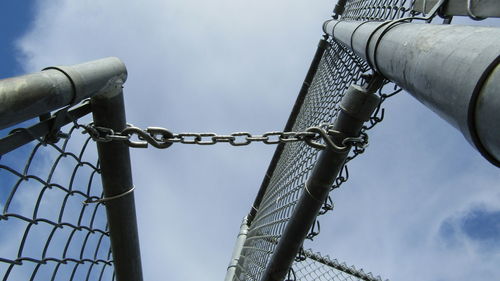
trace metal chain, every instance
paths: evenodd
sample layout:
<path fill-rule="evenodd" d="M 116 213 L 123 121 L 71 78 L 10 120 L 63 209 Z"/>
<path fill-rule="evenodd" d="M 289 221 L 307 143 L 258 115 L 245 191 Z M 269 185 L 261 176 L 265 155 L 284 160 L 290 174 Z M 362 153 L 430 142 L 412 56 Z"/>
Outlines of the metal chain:
<path fill-rule="evenodd" d="M 387 88 L 382 87 L 378 90 L 378 94 L 380 97 L 380 102 L 377 108 L 371 117 L 367 125 L 363 126 L 361 130 L 359 139 L 365 141 L 363 145 L 355 145 L 349 156 L 347 158 L 330 190 L 340 188 L 342 184 L 348 181 L 349 177 L 348 163 L 359 155 L 364 153 L 365 149 L 368 145 L 368 136 L 367 132 L 383 121 L 386 112 L 382 106 L 385 100 L 401 92 L 401 88 L 394 84 L 394 88 L 387 93 L 386 94 Z M 320 224 L 317 216 L 309 232 L 305 238 L 312 241 L 320 232 Z M 330 194 L 325 200 L 318 215 L 319 216 L 323 215 L 334 209 L 333 201 Z M 349 141 L 348 137 L 344 142 Z M 385 86 L 388 82 L 387 80 L 384 84 Z"/>
<path fill-rule="evenodd" d="M 138 148 L 147 148 L 149 144 L 156 148 L 163 149 L 168 148 L 174 143 L 205 145 L 214 145 L 218 143 L 228 143 L 233 146 L 245 146 L 255 142 L 260 142 L 266 144 L 275 144 L 297 142 L 305 142 L 312 147 L 323 150 L 329 147 L 338 151 L 344 151 L 349 150 L 352 146 L 357 151 L 362 151 L 368 146 L 368 135 L 363 133 L 356 137 L 343 137 L 341 143 L 335 143 L 330 136 L 336 135 L 342 137 L 342 133 L 331 129 L 331 125 L 324 124 L 317 127 L 311 127 L 304 131 L 300 132 L 285 132 L 281 131 L 269 132 L 259 135 L 253 135 L 247 132 L 237 132 L 227 135 L 220 135 L 213 133 L 183 133 L 175 134 L 167 129 L 158 127 L 148 127 L 146 130 L 130 125 L 119 133 L 109 128 L 96 126 L 92 123 L 88 125 L 80 125 L 91 137 L 94 141 L 99 142 L 121 141 L 126 143 L 128 146 Z M 323 139 L 323 143 L 319 141 Z"/>

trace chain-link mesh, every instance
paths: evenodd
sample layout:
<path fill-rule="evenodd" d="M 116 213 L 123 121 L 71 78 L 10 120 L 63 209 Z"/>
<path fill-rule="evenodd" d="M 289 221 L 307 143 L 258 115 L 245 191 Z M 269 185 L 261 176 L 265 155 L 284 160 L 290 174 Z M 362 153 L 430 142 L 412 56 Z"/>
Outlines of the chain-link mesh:
<path fill-rule="evenodd" d="M 109 280 L 114 278 L 106 219 L 105 209 L 102 203 L 86 204 L 82 202 L 102 198 L 99 166 L 94 145 L 89 145 L 89 138 L 81 137 L 79 125 L 62 129 L 69 134 L 55 145 L 40 140 L 3 155 L 0 161 L 0 209 L 0 237 L 4 243 L 0 244 L 0 275 L 4 280 Z M 250 227 L 237 267 L 235 280 L 259 280 L 271 257 L 290 217 L 318 156 L 319 151 L 303 142 L 294 142 L 285 144 L 257 212 Z M 363 74 L 370 71 L 368 64 L 345 47 L 335 41 L 330 40 L 291 131 L 302 132 L 310 127 L 333 123 L 339 111 L 339 103 L 348 87 L 353 83 L 360 84 L 366 82 Z M 414 0 L 347 0 L 341 20 L 381 21 L 416 15 L 412 10 Z M 335 262 L 326 258 L 306 255 L 305 259 L 297 259 L 290 272 L 289 279 L 298 280 L 371 280 L 360 278 L 355 272 L 336 267 Z M 387 84 L 378 92 L 382 100 L 400 91 L 394 84 Z M 379 107 L 363 131 L 367 131 L 383 119 L 383 110 Z M 331 189 L 337 188 L 349 178 L 348 168 L 345 164 Z M 333 208 L 332 199 L 328 198 L 323 205 L 320 216 Z M 319 222 L 315 222 L 307 238 L 311 239 L 319 233 Z M 354 149 L 347 162 L 363 151 Z"/>
<path fill-rule="evenodd" d="M 245 243 L 242 250 L 234 280 L 260 280 L 268 264 L 288 221 L 294 210 L 297 201 L 312 170 L 318 156 L 319 151 L 303 143 L 290 143 L 285 145 L 284 149 L 272 174 L 264 195 L 254 219 L 251 223 Z M 362 84 L 366 82 L 363 74 L 371 71 L 367 62 L 357 56 L 353 52 L 330 38 L 328 47 L 325 52 L 293 126 L 293 131 L 300 131 L 312 126 L 319 126 L 323 124 L 332 124 L 340 109 L 339 104 L 346 91 L 351 84 Z M 396 0 L 348 0 L 342 20 L 382 20 L 399 18 L 414 15 L 411 8 L 414 1 Z M 392 83 L 386 83 L 378 92 L 382 102 L 388 97 L 402 90 Z M 362 129 L 363 134 L 383 119 L 383 109 L 379 106 L 371 119 L 369 124 Z M 331 189 L 337 188 L 348 179 L 349 173 L 345 164 Z M 319 234 L 319 223 L 317 219 L 306 238 L 310 239 Z M 329 196 L 323 205 L 320 216 L 333 208 L 332 200 Z M 354 150 L 348 158 L 346 163 L 363 151 Z M 310 277 L 303 280 L 308 280 L 314 277 L 314 273 L 308 273 Z M 314 265 L 308 264 L 309 269 Z M 297 280 L 301 280 L 297 274 Z"/>
<path fill-rule="evenodd" d="M 342 20 L 372 21 L 391 20 L 415 15 L 416 14 L 413 10 L 415 0 L 348 0 L 345 6 L 345 11 L 342 15 Z"/>
<path fill-rule="evenodd" d="M 318 150 L 311 147 L 304 143 L 288 143 L 285 147 L 278 162 L 258 211 L 249 231 L 240 259 L 239 269 L 236 278 L 240 280 L 259 280 L 276 246 L 276 242 L 280 237 L 309 176 L 318 156 Z M 362 80 L 361 74 L 368 70 L 367 64 L 356 58 L 349 50 L 334 42 L 332 40 L 323 57 L 315 77 L 293 127 L 293 131 L 300 131 L 312 126 L 323 124 L 331 124 L 339 112 L 339 103 L 349 85 Z M 323 211 L 331 209 L 329 202 L 324 202 Z M 311 233 L 310 238 L 315 235 Z"/>
<path fill-rule="evenodd" d="M 0 163 L 0 207 L 2 211 L 0 217 L 0 279 L 5 280 L 114 280 L 114 272 L 111 254 L 105 207 L 101 203 L 89 204 L 85 203 L 102 197 L 101 178 L 95 145 L 88 136 L 81 134 L 81 128 L 76 125 L 69 125 L 62 128 L 64 137 L 54 144 L 39 139 L 1 156 Z"/>
<path fill-rule="evenodd" d="M 300 280 L 305 281 L 309 280 L 322 281 L 383 281 L 379 276 L 373 276 L 372 273 L 365 273 L 362 269 L 358 269 L 353 266 L 349 266 L 344 263 L 342 263 L 335 259 L 331 259 L 327 256 L 322 256 L 321 254 L 313 252 L 309 250 L 303 252 L 303 259 L 294 263 L 292 268 L 287 277 L 287 281 L 292 280 Z"/>

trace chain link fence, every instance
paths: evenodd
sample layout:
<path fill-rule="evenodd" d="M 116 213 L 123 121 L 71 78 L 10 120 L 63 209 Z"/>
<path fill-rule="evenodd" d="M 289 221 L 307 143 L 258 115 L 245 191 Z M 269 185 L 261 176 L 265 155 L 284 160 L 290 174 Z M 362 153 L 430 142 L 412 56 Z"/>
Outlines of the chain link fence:
<path fill-rule="evenodd" d="M 345 10 L 342 14 L 341 20 L 373 21 L 392 20 L 410 16 L 414 16 L 419 13 L 413 10 L 416 0 L 348 0 L 345 6 Z"/>
<path fill-rule="evenodd" d="M 82 134 L 82 128 L 71 122 L 57 133 L 57 142 L 33 135 L 36 128 L 18 127 L 0 141 L 3 148 L 8 142 L 16 144 L 21 139 L 32 137 L 35 141 L 2 155 L 0 160 L 0 177 L 2 181 L 0 191 L 0 236 L 3 241 L 0 245 L 0 276 L 4 281 L 9 280 L 114 280 L 114 271 L 105 208 L 102 203 L 88 203 L 102 198 L 103 192 L 99 164 L 96 147 L 89 136 Z"/>
<path fill-rule="evenodd" d="M 286 143 L 270 180 L 268 187 L 249 230 L 240 258 L 242 262 L 238 265 L 237 274 L 234 280 L 259 280 L 273 252 L 291 214 L 317 159 L 319 151 L 303 142 Z M 363 83 L 364 79 L 362 74 L 368 71 L 367 63 L 357 58 L 351 51 L 331 40 L 323 56 L 316 74 L 293 127 L 293 131 L 301 131 L 311 126 L 333 123 L 340 109 L 339 104 L 347 89 L 352 83 Z M 388 84 L 379 91 L 382 100 L 400 91 L 400 88 Z M 383 119 L 383 109 L 379 108 L 370 121 L 370 124 L 363 129 L 363 133 L 371 128 Z M 332 189 L 337 188 L 349 178 L 348 167 L 344 166 Z M 329 197 L 324 203 L 320 215 L 324 214 L 333 209 L 333 200 Z M 306 237 L 312 240 L 320 231 L 319 221 L 317 221 Z M 351 160 L 364 150 L 353 150 L 347 161 Z"/>
<path fill-rule="evenodd" d="M 310 174 L 318 155 L 318 150 L 311 147 L 304 143 L 291 143 L 285 145 L 269 183 L 264 196 L 249 230 L 246 241 L 241 254 L 240 260 L 244 261 L 237 271 L 237 280 L 259 280 L 277 244 L 275 241 L 279 239 L 292 212 L 300 193 L 303 189 L 304 185 Z M 344 92 L 353 80 L 359 80 L 362 70 L 367 70 L 366 65 L 358 63 L 351 63 L 353 55 L 338 44 L 331 44 L 326 50 L 312 84 L 304 101 L 293 130 L 298 131 L 303 130 L 313 125 L 318 125 L 326 123 L 331 123 L 338 113 L 339 109 L 337 105 L 340 101 Z M 324 210 L 328 210 L 331 205 L 325 204 Z M 339 68 L 345 71 L 335 72 Z M 342 94 L 333 95 L 333 93 L 338 93 Z"/>
<path fill-rule="evenodd" d="M 129 280 L 127 269 L 137 276 L 142 276 L 137 235 L 131 235 L 132 239 L 120 235 L 136 232 L 134 203 L 131 194 L 134 189 L 130 177 L 119 183 L 117 178 L 127 178 L 122 175 L 129 171 L 128 146 L 145 147 L 149 144 L 159 148 L 166 148 L 174 142 L 205 145 L 226 142 L 236 146 L 258 141 L 279 145 L 248 219 L 248 229 L 232 280 L 262 280 L 280 240 L 313 171 L 321 150 L 306 141 L 315 135 L 309 132 L 309 128 L 321 128 L 328 133 L 341 111 L 340 103 L 350 86 L 368 84 L 374 76 L 370 65 L 344 45 L 331 38 L 320 42 L 319 57 L 315 58 L 284 132 L 256 135 L 237 133 L 226 136 L 211 134 L 173 134 L 160 128 L 142 130 L 125 126 L 125 113 L 114 114 L 108 110 L 114 106 L 123 108 L 123 99 L 96 103 L 100 111 L 96 127 L 77 125 L 90 122 L 85 115 L 90 113 L 90 106 L 85 103 L 73 111 L 63 109 L 51 117 L 30 127 L 22 125 L 0 140 L 0 176 L 2 180 L 0 192 L 0 237 L 8 242 L 0 243 L 0 277 L 4 280 L 112 280 Z M 285 280 L 350 280 L 381 281 L 381 278 L 300 248 Z M 395 20 L 418 15 L 414 10 L 415 0 L 346 0 L 341 20 L 372 21 Z M 361 130 L 363 141 L 367 141 L 368 131 L 384 119 L 383 101 L 402 90 L 390 81 L 383 81 L 377 92 L 380 99 L 377 109 Z M 329 191 L 339 188 L 349 177 L 348 162 L 364 152 L 364 146 L 355 145 L 345 161 Z M 320 223 L 317 217 L 305 238 L 312 240 L 320 233 Z M 333 210 L 333 200 L 329 196 L 322 204 L 318 217 Z M 107 182 L 109 187 L 102 183 L 101 171 L 116 172 Z M 102 150 L 108 150 L 100 160 L 94 141 L 102 142 L 97 145 Z M 53 126 L 60 121 L 62 115 L 69 125 Z M 325 144 L 324 139 L 315 138 L 316 144 Z M 122 165 L 120 173 L 115 171 L 116 165 Z M 126 262 L 136 256 L 132 266 Z M 129 218 L 123 218 L 124 210 L 128 211 Z M 75 81 L 71 81 L 72 90 L 76 90 Z M 137 135 L 138 141 L 131 141 L 132 135 Z M 115 162 L 114 156 L 124 157 Z M 65 79 L 71 77 L 63 71 Z"/>
<path fill-rule="evenodd" d="M 310 250 L 304 250 L 299 254 L 303 257 L 295 262 L 286 279 L 287 280 L 301 280 L 305 281 L 309 280 L 328 281 L 382 281 L 381 276 L 373 276 L 372 273 L 365 273 L 362 269 L 358 269 L 353 266 L 349 266 L 344 263 L 339 262 L 337 259 L 331 259 L 327 256 L 323 256 L 319 253 L 315 253 Z"/>
<path fill-rule="evenodd" d="M 261 280 L 286 226 L 291 217 L 300 194 L 304 191 L 305 184 L 310 175 L 318 157 L 318 151 L 304 143 L 285 144 L 275 167 L 266 175 L 269 179 L 263 188 L 265 192 L 258 206 L 254 206 L 256 213 L 250 225 L 233 280 Z M 292 131 L 300 131 L 312 126 L 323 126 L 334 123 L 340 110 L 340 102 L 350 85 L 366 83 L 371 68 L 366 61 L 360 58 L 349 49 L 332 39 L 329 39 L 327 48 L 322 57 L 310 86 L 298 111 L 294 113 Z M 411 10 L 415 1 L 393 0 L 347 0 L 345 7 L 345 12 L 340 19 L 347 20 L 380 21 L 417 15 Z M 314 273 L 318 262 L 313 262 L 308 258 L 297 258 L 288 275 L 290 280 L 312 280 L 321 276 L 322 280 L 351 280 L 332 273 L 324 273 L 332 269 L 326 264 L 321 264 L 322 269 L 318 269 L 320 273 Z M 384 110 L 381 105 L 385 99 L 401 91 L 397 85 L 386 80 L 378 92 L 382 102 L 360 133 L 365 134 L 384 118 Z M 337 188 L 349 178 L 348 168 L 345 164 L 331 189 Z M 317 218 L 305 239 L 312 240 L 320 231 L 320 224 Z M 333 200 L 329 196 L 323 205 L 319 215 L 323 215 L 333 209 Z M 346 164 L 364 151 L 355 148 L 346 160 Z"/>

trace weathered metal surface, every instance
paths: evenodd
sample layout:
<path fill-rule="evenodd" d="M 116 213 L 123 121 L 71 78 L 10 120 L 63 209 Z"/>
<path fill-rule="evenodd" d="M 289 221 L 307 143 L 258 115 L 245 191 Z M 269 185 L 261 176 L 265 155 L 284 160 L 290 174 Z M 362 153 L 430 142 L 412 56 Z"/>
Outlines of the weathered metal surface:
<path fill-rule="evenodd" d="M 416 98 L 462 132 L 467 139 L 487 159 L 496 166 L 500 166 L 500 130 L 494 120 L 499 120 L 500 108 L 500 99 L 493 93 L 498 93 L 500 79 L 496 78 L 497 72 L 498 58 L 500 54 L 500 28 L 456 25 L 435 25 L 429 24 L 364 22 L 331 20 L 326 22 L 324 26 L 325 31 L 350 48 L 359 56 L 368 61 L 374 69 L 406 90 Z"/>
<path fill-rule="evenodd" d="M 260 281 L 280 281 L 284 279 L 306 236 L 327 197 L 338 174 L 342 168 L 350 150 L 349 147 L 341 150 L 333 149 L 327 149 L 322 151 L 314 167 L 311 175 L 305 184 L 292 215 L 286 226 L 284 231 Z M 342 143 L 343 138 L 352 137 L 358 135 L 364 122 L 369 120 L 370 116 L 378 105 L 379 100 L 378 96 L 359 87 L 352 84 L 341 103 L 342 109 L 333 125 L 332 129 L 341 133 L 333 137 L 333 141 L 337 143 Z"/>
<path fill-rule="evenodd" d="M 240 231 L 238 235 L 230 262 L 227 270 L 226 275 L 224 280 L 227 281 L 232 281 L 237 270 L 237 266 L 239 261 L 244 244 L 246 240 L 247 235 L 249 226 L 248 225 L 248 221 L 247 217 L 245 217 L 242 222 L 241 226 L 240 227 Z"/>
<path fill-rule="evenodd" d="M 40 72 L 7 79 L 0 80 L 0 129 L 6 128 L 12 125 L 38 116 L 71 104 L 75 104 L 84 99 L 100 93 L 105 92 L 106 88 L 118 81 L 124 82 L 127 78 L 127 74 L 125 66 L 118 58 L 107 58 L 71 66 L 50 67 Z"/>
<path fill-rule="evenodd" d="M 475 125 L 479 139 L 487 151 L 496 156 L 500 155 L 499 135 L 500 133 L 500 116 L 499 112 L 500 98 L 500 71 L 499 60 L 497 59 L 496 65 L 489 75 L 488 74 L 482 86 L 478 86 L 482 89 L 478 92 L 476 104 L 474 111 L 470 112 L 471 119 L 475 120 Z"/>
<path fill-rule="evenodd" d="M 143 281 L 138 233 L 136 217 L 134 193 L 132 192 L 133 186 L 130 162 L 129 148 L 125 143 L 116 141 L 97 143 L 104 194 L 104 198 L 115 198 L 105 202 L 114 264 L 117 281 Z M 123 130 L 126 126 L 125 111 L 121 83 L 117 83 L 104 93 L 91 99 L 94 121 L 95 125 L 117 130 Z"/>

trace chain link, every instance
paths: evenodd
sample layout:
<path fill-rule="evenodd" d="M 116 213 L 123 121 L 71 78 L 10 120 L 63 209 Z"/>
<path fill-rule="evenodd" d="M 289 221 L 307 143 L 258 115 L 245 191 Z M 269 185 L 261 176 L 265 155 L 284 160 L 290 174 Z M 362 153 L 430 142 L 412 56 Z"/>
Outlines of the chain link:
<path fill-rule="evenodd" d="M 382 87 L 378 90 L 378 94 L 380 97 L 380 102 L 377 108 L 371 117 L 367 125 L 362 127 L 359 137 L 355 138 L 345 138 L 342 142 L 343 145 L 353 145 L 354 147 L 341 169 L 331 188 L 333 190 L 341 187 L 342 184 L 348 181 L 349 175 L 348 163 L 361 154 L 365 152 L 365 150 L 368 145 L 368 136 L 367 132 L 383 121 L 385 109 L 382 106 L 385 100 L 401 92 L 403 88 L 399 88 L 395 83 L 392 89 Z M 333 210 L 334 206 L 332 199 L 329 194 L 319 212 L 319 216 L 323 215 Z M 318 218 L 316 218 L 315 223 L 319 225 L 313 225 L 310 230 L 306 238 L 311 240 L 319 234 L 320 227 Z M 329 132 L 331 132 L 331 128 L 327 126 Z M 384 85 L 388 83 L 387 80 Z"/>
<path fill-rule="evenodd" d="M 329 147 L 338 151 L 346 151 L 353 147 L 358 151 L 363 151 L 366 147 L 368 143 L 368 134 L 362 133 L 357 137 L 343 137 L 342 133 L 331 129 L 331 125 L 323 125 L 316 127 L 310 127 L 306 131 L 298 132 L 286 132 L 280 131 L 268 132 L 261 135 L 253 135 L 247 132 L 237 132 L 227 135 L 220 135 L 213 133 L 183 133 L 175 134 L 167 129 L 159 127 L 149 127 L 144 130 L 140 128 L 130 125 L 120 132 L 116 132 L 109 128 L 96 126 L 92 124 L 80 126 L 87 132 L 95 142 L 103 142 L 118 141 L 125 142 L 128 146 L 138 148 L 146 148 L 150 145 L 160 149 L 168 148 L 174 143 L 205 145 L 214 145 L 218 143 L 228 143 L 233 146 L 245 146 L 256 142 L 260 142 L 266 144 L 275 144 L 297 142 L 305 142 L 312 147 L 323 150 Z M 342 139 L 340 144 L 335 143 L 332 136 L 337 136 L 338 139 Z"/>

